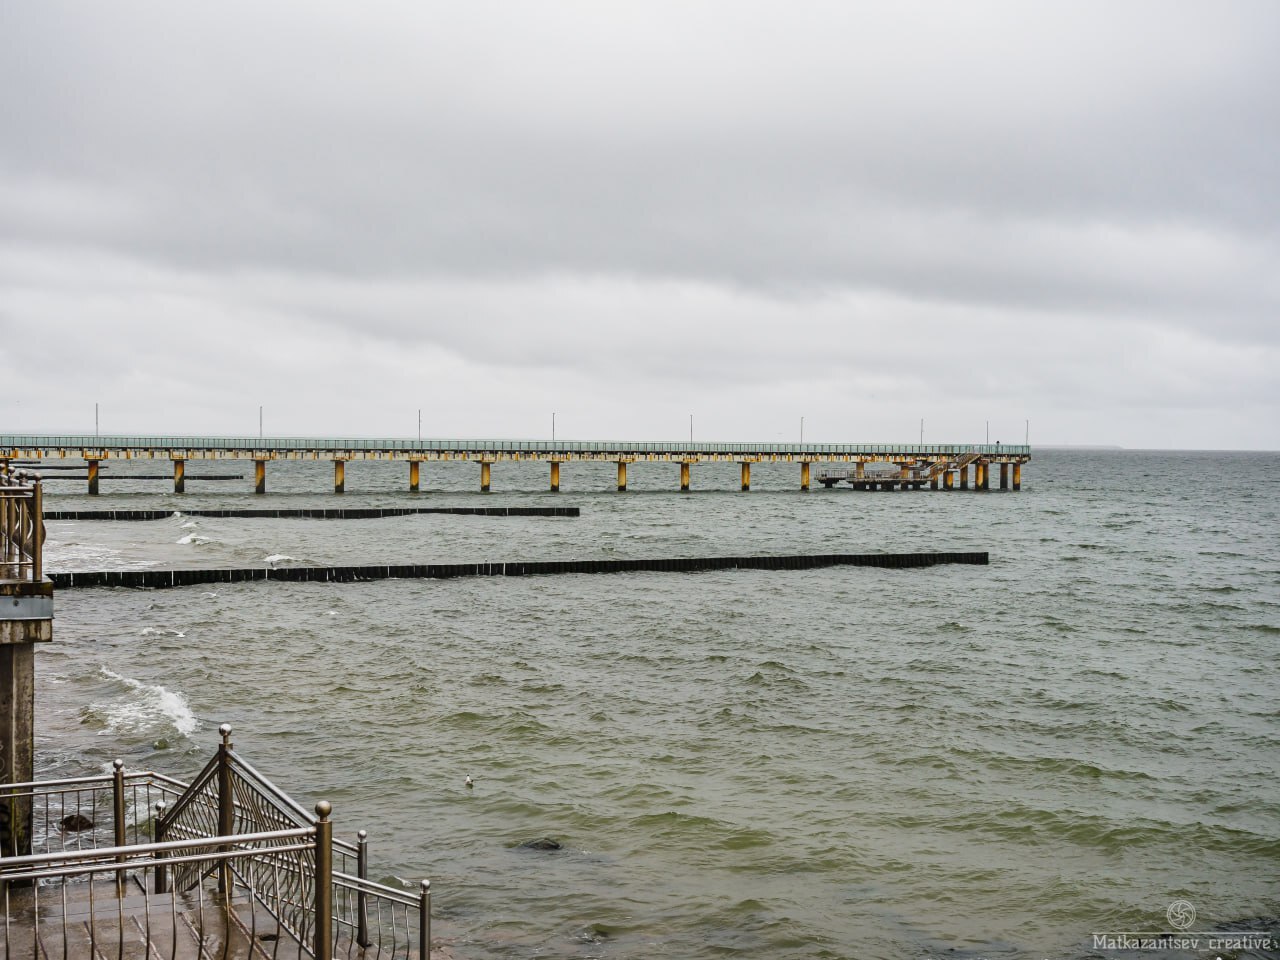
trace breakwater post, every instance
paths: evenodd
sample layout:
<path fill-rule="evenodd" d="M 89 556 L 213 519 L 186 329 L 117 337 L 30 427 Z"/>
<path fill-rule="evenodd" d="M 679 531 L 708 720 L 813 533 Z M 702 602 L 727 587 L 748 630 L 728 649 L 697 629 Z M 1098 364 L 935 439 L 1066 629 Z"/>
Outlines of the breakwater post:
<path fill-rule="evenodd" d="M 149 521 L 170 519 L 176 516 L 279 518 L 295 518 L 337 520 L 373 519 L 422 514 L 498 517 L 549 517 L 564 518 L 580 516 L 580 507 L 508 506 L 487 507 L 323 508 L 207 509 L 184 510 L 180 514 L 170 510 L 111 509 L 105 510 L 54 510 L 45 512 L 45 519 L 59 521 Z"/>
<path fill-rule="evenodd" d="M 278 582 L 343 583 L 392 579 L 451 579 L 463 577 L 501 577 L 581 574 L 658 573 L 684 573 L 732 570 L 790 571 L 845 566 L 891 569 L 915 569 L 945 564 L 988 565 L 988 552 L 936 552 L 895 554 L 830 554 L 542 561 L 345 566 L 283 567 L 58 572 L 50 575 L 57 589 L 100 587 L 159 589 L 222 583 Z"/>

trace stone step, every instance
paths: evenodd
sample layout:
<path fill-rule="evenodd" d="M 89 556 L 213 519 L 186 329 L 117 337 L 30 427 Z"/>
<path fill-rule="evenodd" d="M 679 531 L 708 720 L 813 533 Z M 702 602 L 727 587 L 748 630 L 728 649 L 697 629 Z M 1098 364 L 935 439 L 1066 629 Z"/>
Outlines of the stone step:
<path fill-rule="evenodd" d="M 130 879 L 123 897 L 117 897 L 114 882 L 105 880 L 92 883 L 71 883 L 40 888 L 38 899 L 30 888 L 10 891 L 8 906 L 9 922 L 4 943 L 0 944 L 0 960 L 291 960 L 307 956 L 294 937 L 267 912 L 240 893 L 227 905 L 211 885 L 181 894 L 146 894 Z"/>

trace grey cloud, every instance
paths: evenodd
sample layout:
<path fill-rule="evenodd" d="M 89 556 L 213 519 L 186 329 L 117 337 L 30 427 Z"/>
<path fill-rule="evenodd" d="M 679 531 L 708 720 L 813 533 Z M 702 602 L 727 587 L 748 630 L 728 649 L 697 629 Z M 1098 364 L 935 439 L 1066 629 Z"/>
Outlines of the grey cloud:
<path fill-rule="evenodd" d="M 1096 398 L 1213 407 L 1215 391 L 1264 406 L 1278 397 L 1267 363 L 1275 358 L 1280 287 L 1280 197 L 1272 158 L 1280 154 L 1280 9 L 1269 3 L 901 4 L 656 3 L 438 4 L 235 3 L 189 8 L 49 2 L 0 10 L 0 309 L 9 323 L 89 318 L 170 333 L 148 358 L 159 366 L 208 348 L 207 392 L 247 362 L 228 347 L 197 348 L 196 330 L 258 325 L 308 345 L 277 362 L 287 377 L 335 362 L 326 341 L 388 362 L 397 348 L 446 369 L 556 376 L 594 391 L 601 363 L 649 383 L 788 384 L 854 382 L 869 392 L 878 376 L 946 402 L 937 379 L 967 363 L 993 399 L 1018 395 L 1091 409 Z M 106 333 L 83 330 L 86 357 L 101 349 Z"/>

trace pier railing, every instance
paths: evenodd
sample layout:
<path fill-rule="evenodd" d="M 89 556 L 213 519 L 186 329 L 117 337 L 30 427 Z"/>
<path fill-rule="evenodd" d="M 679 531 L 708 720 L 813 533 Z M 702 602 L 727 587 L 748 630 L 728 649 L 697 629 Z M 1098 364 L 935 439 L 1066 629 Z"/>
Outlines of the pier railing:
<path fill-rule="evenodd" d="M 72 957 L 107 956 L 120 960 L 160 956 L 176 960 L 229 960 L 233 957 L 291 957 L 327 960 L 337 956 L 415 960 L 430 960 L 430 882 L 411 892 L 368 881 L 368 838 L 362 830 L 355 844 L 333 839 L 329 803 L 318 803 L 313 817 L 234 752 L 225 725 L 218 753 L 189 785 L 153 772 L 126 773 L 120 760 L 109 775 L 5 785 L 4 793 L 26 799 L 34 810 L 32 855 L 0 858 L 1 960 L 68 960 Z"/>
<path fill-rule="evenodd" d="M 0 580 L 24 580 L 37 582 L 42 579 L 42 552 L 44 536 L 44 526 L 42 520 L 42 490 L 38 479 L 35 475 L 0 464 Z"/>
<path fill-rule="evenodd" d="M 972 452 L 987 456 L 1030 456 L 1031 446 L 1002 444 L 920 444 L 709 441 L 653 441 L 619 440 L 586 441 L 484 438 L 470 439 L 418 439 L 354 437 L 252 437 L 113 435 L 0 435 L 0 454 L 16 458 L 34 455 L 49 457 L 128 453 L 133 456 L 215 453 L 245 457 L 293 452 L 324 456 L 357 453 L 380 453 L 394 458 L 438 454 L 461 456 L 489 456 L 507 460 L 512 455 L 573 457 L 594 454 L 606 460 L 650 455 L 699 456 L 786 456 L 819 460 L 831 457 L 860 456 L 906 456 L 953 457 Z"/>

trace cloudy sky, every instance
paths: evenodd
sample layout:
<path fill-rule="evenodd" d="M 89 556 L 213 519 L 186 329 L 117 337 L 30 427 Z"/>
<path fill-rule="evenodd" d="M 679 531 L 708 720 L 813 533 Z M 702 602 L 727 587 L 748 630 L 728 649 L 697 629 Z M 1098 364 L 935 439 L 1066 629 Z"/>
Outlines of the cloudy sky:
<path fill-rule="evenodd" d="M 694 431 L 703 440 L 796 439 L 853 442 L 918 440 L 970 443 L 984 438 L 1039 442 L 1155 447 L 1280 449 L 1280 4 L 1263 2 L 663 2 L 222 2 L 215 4 L 14 0 L 0 9 L 0 432 L 91 430 L 97 402 L 103 432 L 256 434 L 261 405 L 267 434 L 401 436 L 447 437 L 548 437 L 584 439 L 677 439 Z"/>

